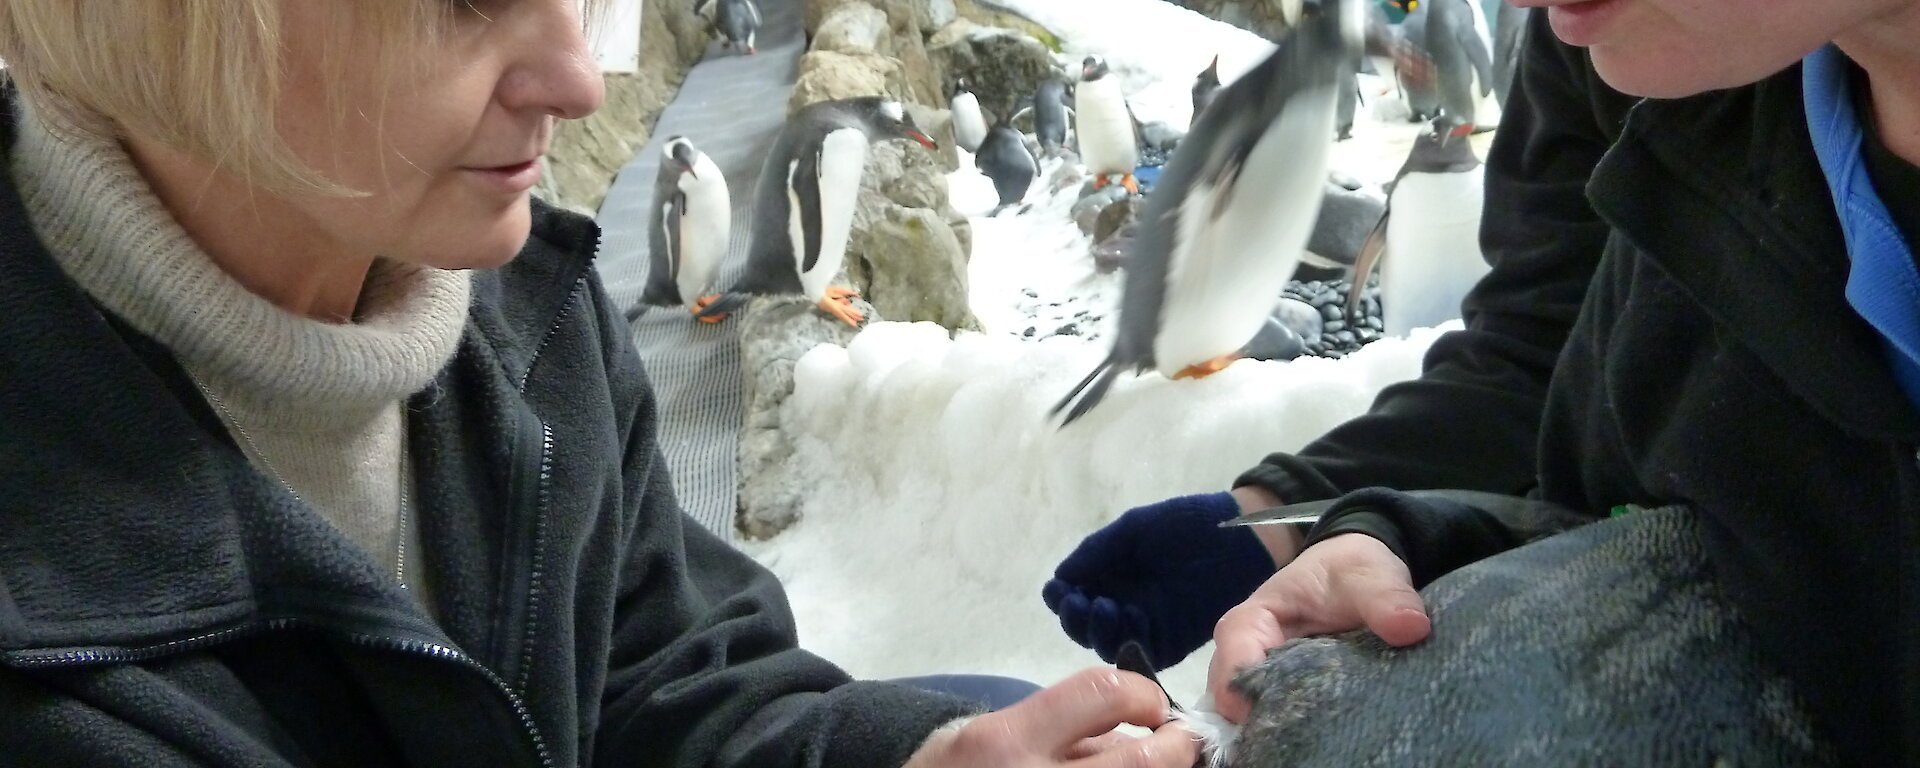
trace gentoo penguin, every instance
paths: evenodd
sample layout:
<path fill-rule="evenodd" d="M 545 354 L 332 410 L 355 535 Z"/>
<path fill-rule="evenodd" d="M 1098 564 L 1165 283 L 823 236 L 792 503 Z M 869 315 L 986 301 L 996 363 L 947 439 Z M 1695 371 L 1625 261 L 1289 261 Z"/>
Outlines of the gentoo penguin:
<path fill-rule="evenodd" d="M 976 96 L 970 91 L 965 78 L 954 80 L 949 99 L 955 142 L 969 153 L 976 153 L 987 134 L 988 126 Z"/>
<path fill-rule="evenodd" d="M 1138 187 L 1133 177 L 1139 158 L 1135 123 L 1117 77 L 1111 76 L 1107 63 L 1101 56 L 1094 55 L 1084 58 L 1080 83 L 1076 93 L 1076 131 L 1080 156 L 1097 189 L 1104 186 L 1109 176 L 1119 176 L 1121 185 L 1133 193 L 1138 193 Z"/>
<path fill-rule="evenodd" d="M 1221 83 L 1218 77 L 1218 55 L 1215 55 L 1206 69 L 1199 73 L 1191 90 L 1192 106 L 1192 118 L 1189 123 L 1197 122 L 1202 111 L 1211 101 Z"/>
<path fill-rule="evenodd" d="M 1417 123 L 1431 120 L 1438 112 L 1438 93 L 1430 69 L 1424 73 L 1396 72 L 1398 85 L 1402 96 L 1409 109 L 1408 121 Z M 1400 26 L 1402 39 L 1426 56 L 1426 30 L 1430 13 L 1430 4 L 1426 2 L 1410 2 L 1402 5 L 1408 11 Z"/>
<path fill-rule="evenodd" d="M 992 180 L 999 197 L 999 204 L 988 216 L 993 216 L 1018 205 L 1022 202 L 1033 180 L 1038 174 L 1038 165 L 1020 133 L 1011 126 L 1011 117 L 1002 120 L 989 130 L 974 159 L 977 170 Z"/>
<path fill-rule="evenodd" d="M 757 52 L 756 37 L 758 29 L 761 25 L 761 16 L 753 0 L 703 0 L 703 3 L 717 4 L 714 19 L 715 26 L 722 36 L 723 48 L 738 45 L 749 55 Z"/>
<path fill-rule="evenodd" d="M 1340 78 L 1365 39 L 1361 0 L 1338 0 L 1307 7 L 1301 25 L 1283 38 L 1269 58 L 1223 89 L 1180 144 L 1141 213 L 1139 235 L 1129 260 L 1114 347 L 1107 357 L 1052 411 L 1069 424 L 1095 406 L 1121 372 L 1154 369 L 1171 378 L 1200 377 L 1224 368 L 1261 327 L 1308 240 L 1327 181 L 1327 163 Z"/>
<path fill-rule="evenodd" d="M 1490 40 L 1483 35 L 1484 17 L 1474 0 L 1427 0 L 1415 12 L 1427 12 L 1422 47 L 1433 62 L 1438 109 L 1456 121 L 1469 126 L 1476 126 L 1479 101 L 1491 93 L 1493 81 Z"/>
<path fill-rule="evenodd" d="M 1038 84 L 1031 109 L 1034 133 L 1044 155 L 1048 157 L 1055 157 L 1066 144 L 1070 110 L 1065 105 L 1067 85 L 1059 79 L 1050 78 Z"/>
<path fill-rule="evenodd" d="M 878 96 L 818 102 L 790 116 L 768 153 L 755 191 L 754 220 L 744 274 L 723 296 L 700 313 L 702 317 L 720 316 L 744 304 L 750 295 L 800 294 L 816 302 L 823 311 L 856 327 L 864 318 L 850 303 L 851 291 L 829 285 L 841 269 L 870 142 L 900 138 L 911 139 L 931 149 L 937 145 L 916 127 L 899 102 Z"/>
<path fill-rule="evenodd" d="M 730 246 L 731 204 L 728 187 L 720 168 L 685 137 L 673 136 L 665 143 L 654 192 L 650 241 L 650 270 L 641 301 L 652 306 L 687 306 L 695 314 L 719 297 L 706 295 Z"/>
<path fill-rule="evenodd" d="M 1528 11 L 1503 0 L 1499 5 L 1495 34 L 1495 43 L 1493 65 L 1494 94 L 1500 107 L 1504 109 L 1524 43 L 1528 16 Z"/>
<path fill-rule="evenodd" d="M 1480 249 L 1478 235 L 1482 204 L 1482 170 L 1468 140 L 1473 126 L 1445 116 L 1417 138 L 1408 158 L 1392 184 L 1386 212 L 1355 263 L 1353 285 L 1364 285 L 1376 264 L 1380 272 L 1380 302 L 1385 334 L 1402 335 L 1415 328 L 1430 327 L 1461 316 L 1461 300 L 1490 268 Z M 1346 308 L 1349 324 L 1355 321 L 1364 291 L 1352 291 Z"/>

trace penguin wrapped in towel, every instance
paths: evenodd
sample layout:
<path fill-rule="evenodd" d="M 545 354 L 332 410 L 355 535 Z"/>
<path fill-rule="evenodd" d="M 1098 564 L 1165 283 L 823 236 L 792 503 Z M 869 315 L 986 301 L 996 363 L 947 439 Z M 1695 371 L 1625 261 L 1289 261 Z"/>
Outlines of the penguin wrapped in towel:
<path fill-rule="evenodd" d="M 1301 25 L 1283 37 L 1270 57 L 1223 89 L 1180 144 L 1140 217 L 1140 232 L 1129 260 L 1114 347 L 1107 357 L 1052 410 L 1070 424 L 1096 405 L 1121 372 L 1156 369 L 1169 378 L 1201 377 L 1224 368 L 1261 327 L 1286 281 L 1291 277 L 1316 220 L 1326 183 L 1338 87 L 1366 35 L 1361 0 L 1331 0 L 1309 7 Z"/>
<path fill-rule="evenodd" d="M 1133 174 L 1139 162 L 1138 138 L 1136 124 L 1117 77 L 1112 75 L 1104 58 L 1093 55 L 1084 58 L 1080 83 L 1076 91 L 1076 133 L 1080 156 L 1097 190 L 1105 185 L 1110 177 L 1120 176 L 1119 183 L 1131 192 L 1139 193 Z"/>
<path fill-rule="evenodd" d="M 675 136 L 666 141 L 655 186 L 650 231 L 650 269 L 641 302 L 656 306 L 687 306 L 695 314 L 719 297 L 707 295 L 730 245 L 732 207 L 727 183 L 719 167 L 685 137 Z M 704 322 L 716 322 L 717 318 L 705 318 Z"/>
<path fill-rule="evenodd" d="M 1000 202 L 988 215 L 995 216 L 1006 210 L 1020 205 L 1033 181 L 1038 176 L 1038 164 L 1021 134 L 1011 126 L 1011 119 L 1006 117 L 989 130 L 974 159 L 976 168 L 993 182 Z"/>
<path fill-rule="evenodd" d="M 1473 127 L 1444 116 L 1419 137 L 1390 188 L 1387 209 L 1355 262 L 1353 285 L 1364 285 L 1375 266 L 1380 270 L 1380 303 L 1385 334 L 1404 335 L 1414 328 L 1431 327 L 1461 316 L 1461 303 L 1468 291 L 1491 269 L 1479 246 L 1483 170 L 1467 139 Z M 1346 307 L 1349 324 L 1356 321 L 1362 291 L 1351 293 Z"/>
<path fill-rule="evenodd" d="M 880 96 L 818 102 L 791 115 L 768 153 L 755 192 L 752 232 L 744 274 L 724 295 L 701 312 L 700 317 L 719 317 L 745 304 L 751 295 L 800 294 L 815 302 L 826 313 L 856 327 L 864 318 L 848 299 L 856 293 L 829 285 L 841 270 L 870 143 L 890 139 L 911 139 L 932 150 L 937 145 L 916 127 L 899 102 Z"/>
<path fill-rule="evenodd" d="M 1190 125 L 1198 121 L 1200 115 L 1211 101 L 1221 84 L 1218 75 L 1219 56 L 1215 55 L 1208 66 L 1196 78 L 1191 90 L 1192 114 Z"/>
<path fill-rule="evenodd" d="M 958 146 L 970 153 L 977 153 L 988 132 L 989 125 L 975 95 L 970 90 L 965 78 L 955 79 L 949 98 L 949 104 L 955 141 Z"/>

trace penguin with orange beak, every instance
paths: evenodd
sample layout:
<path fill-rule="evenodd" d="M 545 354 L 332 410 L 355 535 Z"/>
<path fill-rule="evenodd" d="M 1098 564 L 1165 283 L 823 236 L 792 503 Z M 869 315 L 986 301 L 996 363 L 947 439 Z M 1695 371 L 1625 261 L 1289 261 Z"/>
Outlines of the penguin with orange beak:
<path fill-rule="evenodd" d="M 751 238 L 744 273 L 726 293 L 701 311 L 699 318 L 721 317 L 742 305 L 753 295 L 801 294 L 814 301 L 825 313 L 856 327 L 866 318 L 849 301 L 857 293 L 830 284 L 841 270 L 870 144 L 881 140 L 910 139 L 932 150 L 938 146 L 915 126 L 900 102 L 882 97 L 864 97 L 820 102 L 804 108 L 790 118 L 768 153 L 756 186 Z"/>

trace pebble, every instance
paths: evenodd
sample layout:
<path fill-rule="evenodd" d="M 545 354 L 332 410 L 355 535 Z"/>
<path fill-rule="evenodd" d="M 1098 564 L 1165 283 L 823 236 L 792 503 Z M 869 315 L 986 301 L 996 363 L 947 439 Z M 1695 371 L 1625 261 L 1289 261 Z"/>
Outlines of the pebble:
<path fill-rule="evenodd" d="M 1380 319 L 1377 282 L 1371 282 L 1366 286 L 1367 295 L 1360 307 L 1362 317 L 1350 325 L 1345 316 L 1345 304 L 1350 282 L 1345 280 L 1289 282 L 1283 294 L 1316 307 L 1325 322 L 1321 338 L 1306 347 L 1309 354 L 1338 359 L 1381 337 L 1384 326 Z"/>

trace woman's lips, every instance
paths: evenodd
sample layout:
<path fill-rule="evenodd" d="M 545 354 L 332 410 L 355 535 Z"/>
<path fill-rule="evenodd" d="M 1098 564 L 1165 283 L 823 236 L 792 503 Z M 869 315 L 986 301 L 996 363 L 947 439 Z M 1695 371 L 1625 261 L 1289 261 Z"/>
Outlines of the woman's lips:
<path fill-rule="evenodd" d="M 1548 8 L 1549 21 L 1556 35 L 1566 44 L 1582 47 L 1594 45 L 1602 40 L 1607 26 L 1627 5 L 1626 0 L 1584 0 L 1586 1 L 1552 6 Z"/>
<path fill-rule="evenodd" d="M 541 174 L 540 163 L 536 159 L 515 164 L 488 168 L 468 169 L 482 184 L 505 192 L 517 194 L 529 190 L 539 181 Z"/>

